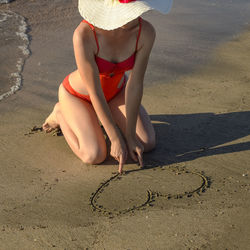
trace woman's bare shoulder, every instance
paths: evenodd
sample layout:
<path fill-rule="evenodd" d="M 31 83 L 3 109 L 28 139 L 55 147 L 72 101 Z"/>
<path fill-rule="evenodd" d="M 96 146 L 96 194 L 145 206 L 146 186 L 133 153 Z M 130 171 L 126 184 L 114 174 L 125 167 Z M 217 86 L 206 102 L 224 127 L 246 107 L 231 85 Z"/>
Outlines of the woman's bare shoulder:
<path fill-rule="evenodd" d="M 154 42 L 156 34 L 155 28 L 154 27 L 151 23 L 146 20 L 142 19 L 142 24 L 141 37 L 140 41 L 141 39 L 141 45 L 146 45 L 151 46 Z M 139 44 L 140 46 L 140 43 Z"/>
<path fill-rule="evenodd" d="M 142 19 L 142 33 L 143 31 L 146 35 L 150 35 L 151 36 L 156 34 L 156 32 L 154 26 L 148 21 L 144 19 Z"/>
<path fill-rule="evenodd" d="M 87 23 L 83 22 L 81 22 L 74 31 L 73 36 L 73 40 L 74 46 L 78 46 L 78 45 L 86 47 L 84 46 L 86 46 L 89 48 L 95 49 L 94 42 L 95 42 L 93 32 Z"/>

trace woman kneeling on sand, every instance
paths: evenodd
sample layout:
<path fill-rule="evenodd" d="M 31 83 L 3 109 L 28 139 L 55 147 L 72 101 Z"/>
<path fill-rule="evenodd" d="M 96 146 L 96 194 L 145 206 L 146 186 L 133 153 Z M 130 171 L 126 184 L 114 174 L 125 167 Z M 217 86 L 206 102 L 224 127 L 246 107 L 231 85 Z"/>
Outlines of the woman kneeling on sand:
<path fill-rule="evenodd" d="M 143 167 L 143 153 L 152 150 L 155 146 L 155 132 L 148 114 L 141 104 L 144 77 L 152 47 L 155 39 L 155 31 L 152 25 L 140 17 L 145 12 L 155 9 L 165 13 L 169 12 L 173 0 L 79 0 L 79 12 L 84 19 L 75 30 L 73 37 L 74 50 L 77 70 L 68 75 L 60 85 L 58 95 L 59 101 L 43 125 L 43 129 L 47 132 L 51 132 L 55 128 L 60 127 L 68 144 L 74 153 L 85 163 L 96 164 L 103 162 L 108 154 L 105 140 L 100 124 L 102 124 L 111 142 L 111 154 L 119 163 L 119 172 L 121 173 L 129 152 L 131 158 Z"/>

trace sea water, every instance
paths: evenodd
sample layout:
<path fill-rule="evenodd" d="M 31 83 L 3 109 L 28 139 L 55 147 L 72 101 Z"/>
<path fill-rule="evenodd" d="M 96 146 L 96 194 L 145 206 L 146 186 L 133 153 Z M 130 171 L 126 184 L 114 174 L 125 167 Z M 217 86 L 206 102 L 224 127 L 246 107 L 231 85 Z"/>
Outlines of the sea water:
<path fill-rule="evenodd" d="M 29 38 L 27 34 L 27 24 L 24 17 L 14 12 L 10 11 L 0 11 L 0 101 L 5 98 L 13 94 L 17 91 L 21 89 L 22 85 L 22 73 L 24 64 L 26 60 L 30 54 L 29 45 Z M 3 3 L 2 0 L 0 3 Z"/>
<path fill-rule="evenodd" d="M 9 3 L 13 0 L 0 0 L 0 4 L 5 3 Z"/>

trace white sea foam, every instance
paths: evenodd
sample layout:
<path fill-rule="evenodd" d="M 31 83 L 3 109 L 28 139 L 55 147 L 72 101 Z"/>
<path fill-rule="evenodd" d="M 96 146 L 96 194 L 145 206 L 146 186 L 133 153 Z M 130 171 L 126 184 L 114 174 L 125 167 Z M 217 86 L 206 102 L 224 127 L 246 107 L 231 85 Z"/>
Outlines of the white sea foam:
<path fill-rule="evenodd" d="M 2 12 L 0 12 L 1 16 L 2 15 L 0 19 L 0 22 L 3 22 L 7 20 L 7 18 L 11 16 L 12 15 L 10 15 L 7 13 L 2 14 Z"/>
<path fill-rule="evenodd" d="M 22 50 L 23 54 L 27 56 L 31 54 L 30 53 L 29 49 L 25 46 L 18 46 L 19 49 Z"/>
<path fill-rule="evenodd" d="M 1 25 L 3 29 L 8 29 L 8 27 L 7 23 L 9 19 L 11 19 L 18 23 L 18 31 L 15 32 L 16 37 L 20 44 L 18 47 L 21 51 L 23 55 L 23 56 L 19 58 L 17 56 L 16 67 L 16 72 L 14 72 L 10 73 L 11 84 L 12 82 L 13 86 L 10 87 L 10 90 L 0 95 L 0 101 L 5 98 L 13 94 L 17 91 L 21 89 L 22 85 L 22 73 L 25 61 L 28 57 L 30 55 L 29 44 L 29 39 L 27 33 L 27 24 L 24 17 L 14 12 L 10 11 L 0 11 L 0 25 Z M 0 2 L 1 3 L 3 3 L 3 1 Z"/>
<path fill-rule="evenodd" d="M 0 4 L 4 3 L 8 3 L 14 0 L 0 0 Z"/>

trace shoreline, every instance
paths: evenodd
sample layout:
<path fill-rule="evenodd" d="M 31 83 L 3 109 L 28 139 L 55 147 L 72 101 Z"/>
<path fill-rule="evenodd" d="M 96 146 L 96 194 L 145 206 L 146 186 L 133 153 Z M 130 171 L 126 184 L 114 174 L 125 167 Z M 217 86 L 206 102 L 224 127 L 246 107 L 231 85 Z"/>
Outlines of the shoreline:
<path fill-rule="evenodd" d="M 10 86 L 9 91 L 8 89 L 7 91 L 7 87 L 9 83 L 3 83 L 3 89 L 6 89 L 3 93 L 1 89 L 0 97 L 0 101 L 16 93 L 16 91 L 21 90 L 22 86 L 22 73 L 25 62 L 28 58 L 30 55 L 29 44 L 30 44 L 27 32 L 27 24 L 24 17 L 12 11 L 0 11 L 0 15 L 3 15 L 3 19 L 0 20 L 0 24 L 2 24 L 5 29 L 5 27 L 5 26 L 8 21 L 8 19 L 13 19 L 13 18 L 18 20 L 19 26 L 15 33 L 17 40 L 20 40 L 17 49 L 21 50 L 22 54 L 23 55 L 18 56 L 19 53 L 17 51 L 17 55 L 11 55 L 14 56 L 12 57 L 17 56 L 16 61 L 16 69 L 17 71 L 12 72 L 8 72 L 9 74 L 9 81 L 15 85 Z M 14 38 L 5 37 L 5 40 L 10 40 Z M 7 33 L 7 29 L 6 30 L 4 29 L 2 33 Z M 10 56 L 8 53 L 6 56 L 5 54 L 5 59 Z M 7 26 L 6 28 L 10 28 Z"/>

